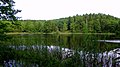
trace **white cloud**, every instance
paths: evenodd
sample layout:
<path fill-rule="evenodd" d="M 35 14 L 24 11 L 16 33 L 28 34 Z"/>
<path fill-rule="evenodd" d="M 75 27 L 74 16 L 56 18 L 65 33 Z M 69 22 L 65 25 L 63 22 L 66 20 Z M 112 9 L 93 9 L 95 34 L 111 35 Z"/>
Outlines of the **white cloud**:
<path fill-rule="evenodd" d="M 65 17 L 72 16 L 78 14 L 80 15 L 88 13 L 101 13 L 108 14 L 118 17 L 120 17 L 120 7 L 119 9 L 120 3 L 119 5 L 120 1 L 118 0 L 15 0 L 16 4 L 16 8 L 20 9 L 23 11 L 17 15 L 20 16 L 22 16 L 22 19 L 53 19 Z"/>

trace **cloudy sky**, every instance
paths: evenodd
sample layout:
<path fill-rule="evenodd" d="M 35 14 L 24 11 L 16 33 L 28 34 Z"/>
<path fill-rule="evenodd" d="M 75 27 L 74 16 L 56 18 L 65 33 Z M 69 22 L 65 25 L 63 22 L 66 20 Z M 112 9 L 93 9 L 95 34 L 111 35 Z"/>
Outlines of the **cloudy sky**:
<path fill-rule="evenodd" d="M 88 13 L 86 14 L 93 13 L 100 13 L 109 14 L 113 16 L 118 17 L 120 18 L 120 0 L 13 0 L 17 3 L 14 4 L 16 5 L 15 8 L 23 10 L 22 11 L 22 12 L 16 15 L 22 17 L 22 19 L 27 19 L 40 20 L 44 20 L 55 19 L 71 16 L 78 14 L 78 15 L 82 15 Z"/>

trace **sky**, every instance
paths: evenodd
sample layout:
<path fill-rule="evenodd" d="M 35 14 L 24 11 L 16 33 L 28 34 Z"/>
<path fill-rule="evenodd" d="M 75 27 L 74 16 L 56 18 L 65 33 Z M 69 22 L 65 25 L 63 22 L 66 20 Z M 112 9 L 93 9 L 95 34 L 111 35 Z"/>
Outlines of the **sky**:
<path fill-rule="evenodd" d="M 17 14 L 16 16 L 22 17 L 21 19 L 25 20 L 29 19 L 34 20 L 46 20 L 57 19 L 66 17 L 73 16 L 77 14 L 80 15 L 92 13 L 97 13 L 95 14 L 100 13 L 107 14 L 120 18 L 120 0 L 13 0 L 16 2 L 15 5 L 15 9 L 19 9 L 23 11 L 22 12 Z"/>

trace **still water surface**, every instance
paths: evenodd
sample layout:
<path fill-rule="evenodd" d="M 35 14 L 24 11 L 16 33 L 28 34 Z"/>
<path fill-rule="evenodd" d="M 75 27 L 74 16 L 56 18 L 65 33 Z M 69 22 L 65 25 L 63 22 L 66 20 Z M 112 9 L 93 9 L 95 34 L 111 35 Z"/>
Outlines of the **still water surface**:
<path fill-rule="evenodd" d="M 73 67 L 120 67 L 120 48 L 119 39 L 116 39 L 116 36 L 112 35 L 81 35 L 77 34 L 73 35 L 74 34 L 67 35 L 68 34 L 64 35 L 13 35 L 1 36 L 0 41 L 0 65 L 6 67 L 10 66 L 11 67 L 62 67 L 60 66 L 64 67 L 68 66 Z"/>

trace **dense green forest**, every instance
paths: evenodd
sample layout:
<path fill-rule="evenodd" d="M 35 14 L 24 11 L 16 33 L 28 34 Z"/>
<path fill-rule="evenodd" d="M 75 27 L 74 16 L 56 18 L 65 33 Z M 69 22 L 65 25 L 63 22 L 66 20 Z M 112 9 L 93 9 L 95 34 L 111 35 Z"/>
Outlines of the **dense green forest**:
<path fill-rule="evenodd" d="M 9 21 L 5 21 L 1 20 L 0 23 L 0 33 L 9 32 L 29 32 L 36 33 L 34 32 L 49 33 L 59 32 L 68 33 L 115 33 L 119 34 L 120 32 L 120 20 L 119 18 L 108 15 L 103 14 L 99 13 L 100 14 L 90 14 L 78 15 L 70 17 L 63 18 L 50 20 L 20 20 L 13 22 Z"/>

